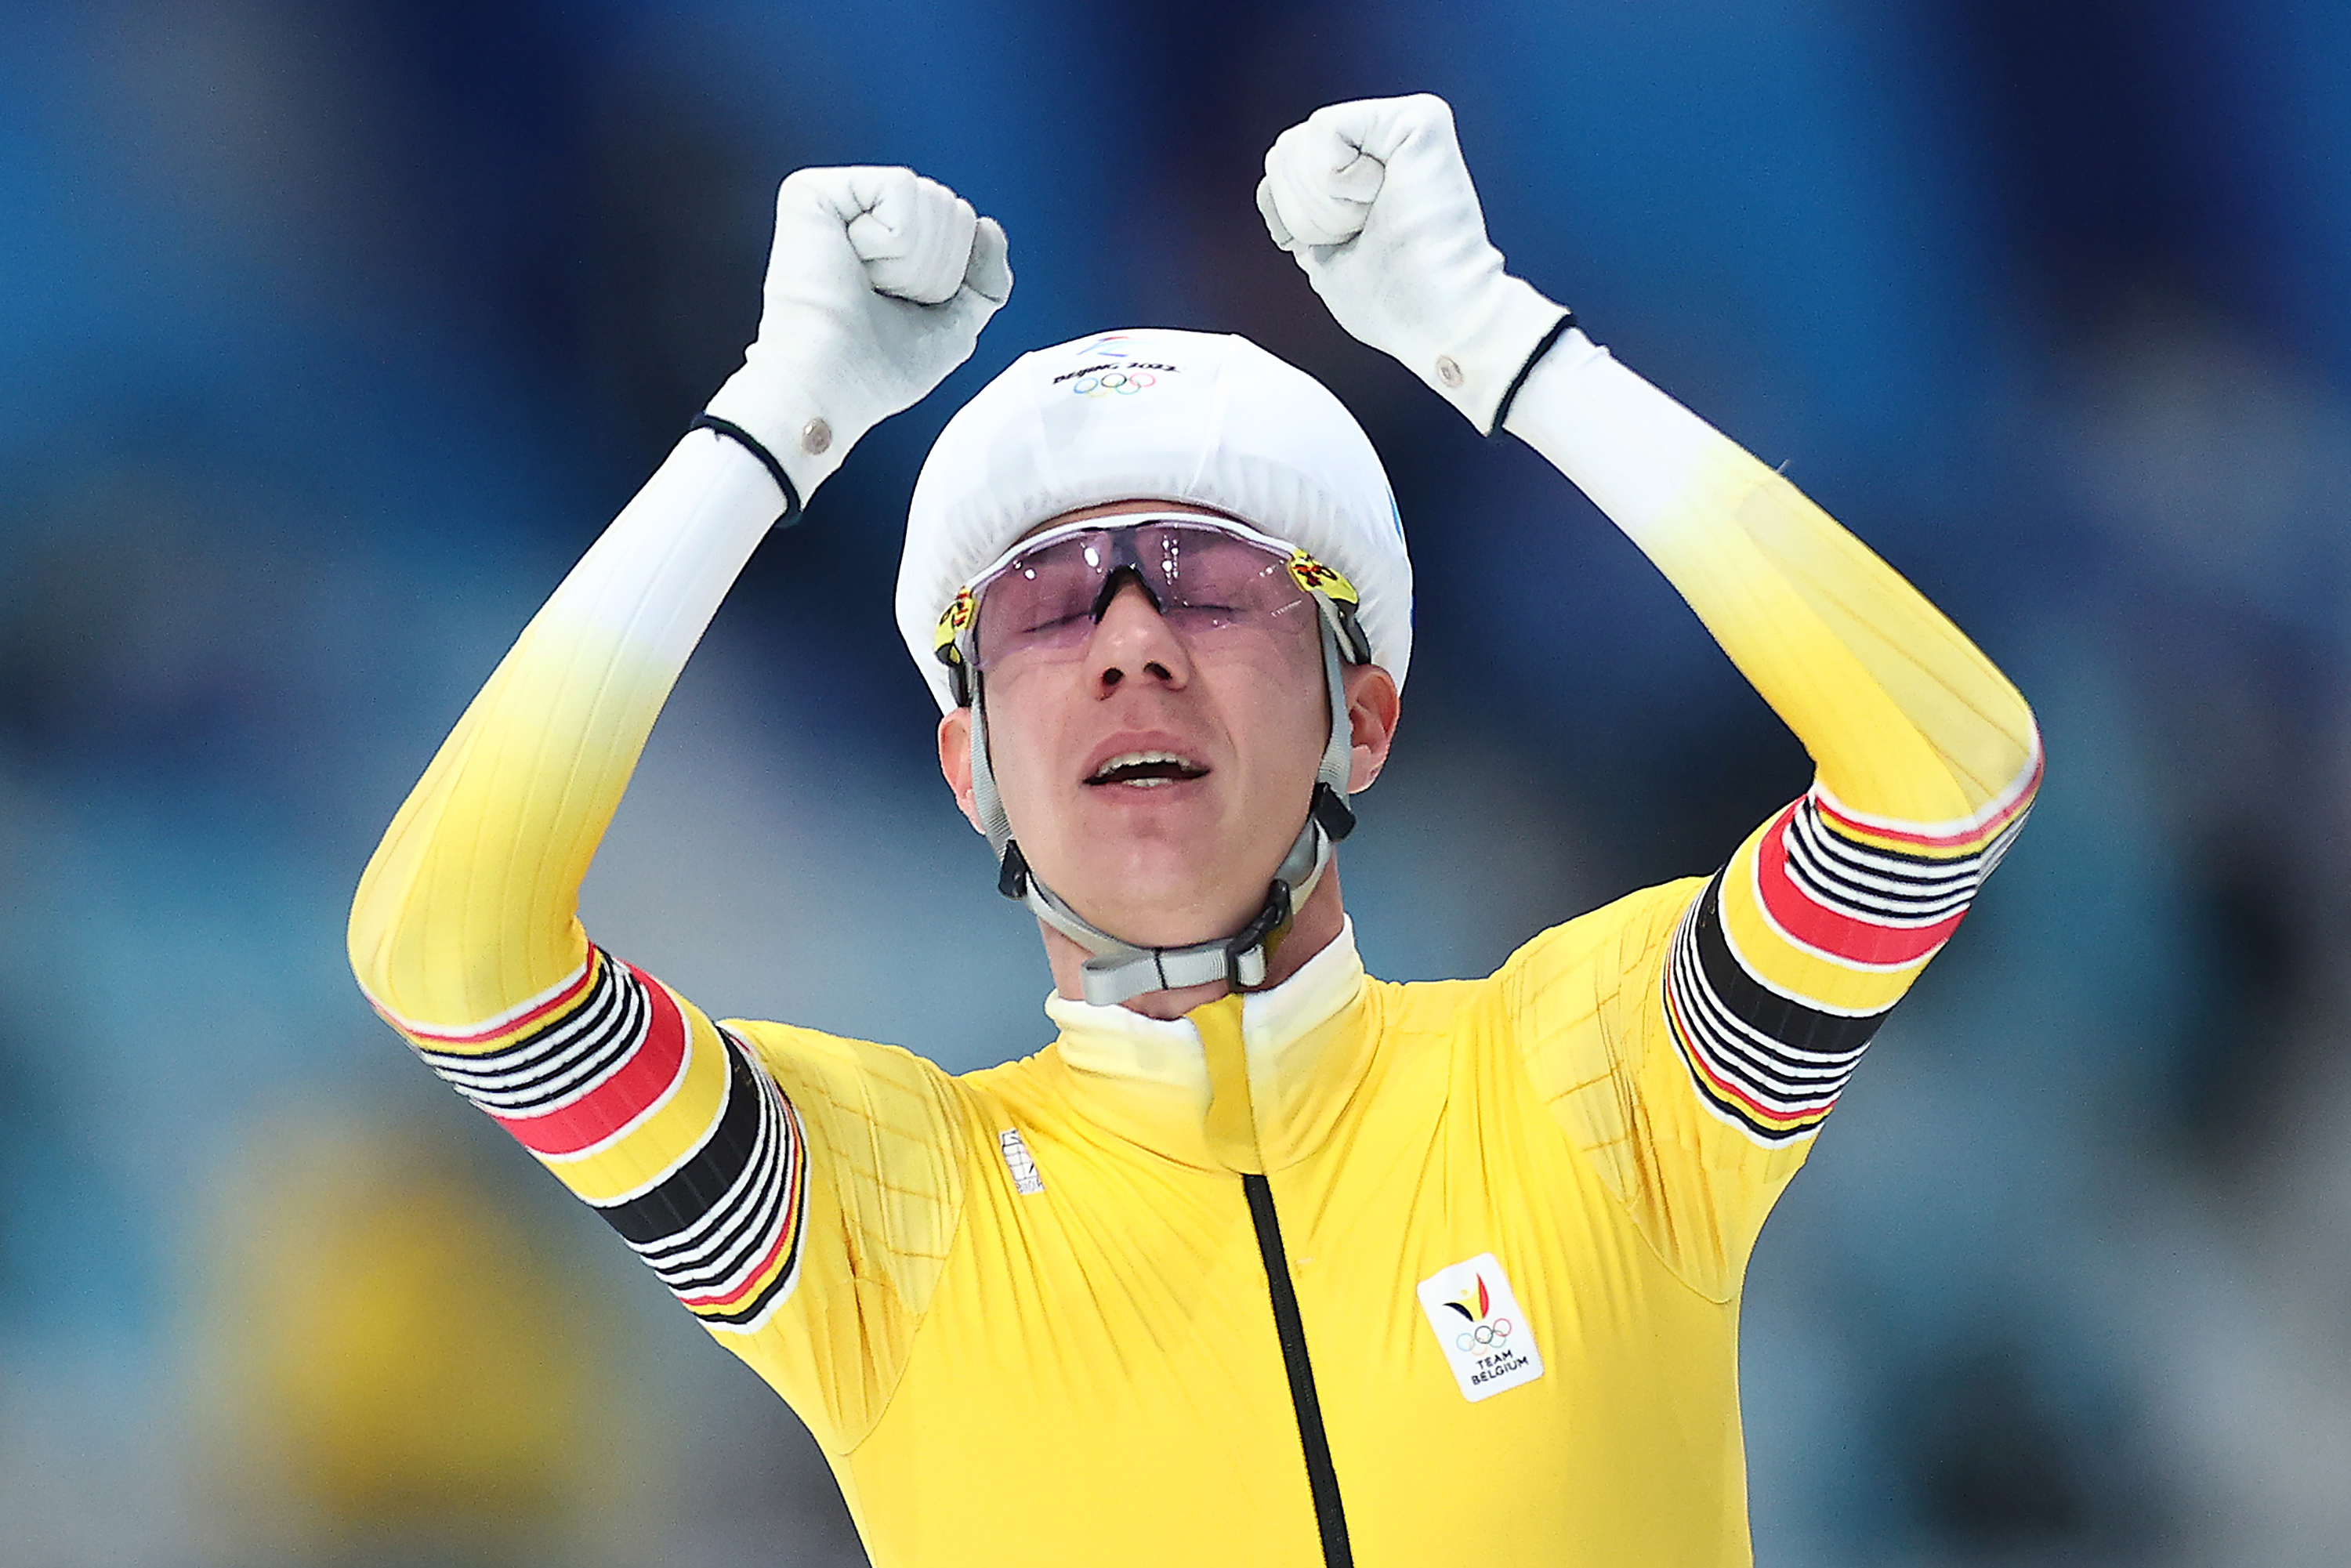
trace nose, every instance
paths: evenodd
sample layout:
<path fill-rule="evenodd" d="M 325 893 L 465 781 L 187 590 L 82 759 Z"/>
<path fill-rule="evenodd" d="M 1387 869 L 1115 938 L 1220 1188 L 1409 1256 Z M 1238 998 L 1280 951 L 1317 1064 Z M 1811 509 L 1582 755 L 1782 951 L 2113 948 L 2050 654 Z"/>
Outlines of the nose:
<path fill-rule="evenodd" d="M 1181 642 L 1153 604 L 1141 583 L 1131 579 L 1118 589 L 1092 632 L 1088 653 L 1098 695 L 1105 697 L 1136 676 L 1177 690 L 1187 685 L 1191 674 L 1187 654 Z"/>

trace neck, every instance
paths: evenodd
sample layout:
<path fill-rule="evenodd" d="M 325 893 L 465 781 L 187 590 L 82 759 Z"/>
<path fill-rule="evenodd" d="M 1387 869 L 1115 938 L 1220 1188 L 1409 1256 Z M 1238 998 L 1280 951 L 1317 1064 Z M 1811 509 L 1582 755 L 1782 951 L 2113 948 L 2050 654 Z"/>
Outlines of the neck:
<path fill-rule="evenodd" d="M 1335 858 L 1325 869 L 1305 903 L 1295 911 L 1290 929 L 1270 954 L 1264 989 L 1281 983 L 1336 938 L 1344 926 L 1344 915 Z M 1154 1019 L 1173 1019 L 1203 1004 L 1229 994 L 1233 988 L 1224 980 L 1195 986 L 1144 993 L 1121 1004 L 1129 1009 Z M 1067 999 L 1083 999 L 1081 967 L 1090 954 L 1064 934 L 1040 922 L 1040 928 L 1058 993 Z"/>

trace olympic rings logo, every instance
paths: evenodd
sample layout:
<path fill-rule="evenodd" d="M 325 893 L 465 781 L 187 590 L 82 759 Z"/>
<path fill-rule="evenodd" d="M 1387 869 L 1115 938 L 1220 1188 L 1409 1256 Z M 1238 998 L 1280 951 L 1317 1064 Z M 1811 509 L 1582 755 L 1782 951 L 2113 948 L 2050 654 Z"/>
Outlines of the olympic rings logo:
<path fill-rule="evenodd" d="M 1499 1318 L 1489 1324 L 1482 1323 L 1458 1335 L 1456 1339 L 1457 1350 L 1469 1353 L 1473 1348 L 1500 1345 L 1512 1334 L 1514 1325 L 1508 1318 Z"/>
<path fill-rule="evenodd" d="M 1114 395 L 1133 395 L 1155 384 L 1156 377 L 1149 371 L 1110 370 L 1081 376 L 1071 382 L 1071 392 L 1078 395 L 1094 398 Z"/>

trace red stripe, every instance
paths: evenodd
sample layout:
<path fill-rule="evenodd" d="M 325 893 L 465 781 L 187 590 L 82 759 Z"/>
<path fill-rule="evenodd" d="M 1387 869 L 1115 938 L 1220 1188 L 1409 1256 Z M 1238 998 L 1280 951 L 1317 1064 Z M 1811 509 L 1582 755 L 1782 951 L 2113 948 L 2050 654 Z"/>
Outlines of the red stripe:
<path fill-rule="evenodd" d="M 799 1156 L 799 1148 L 795 1141 L 792 1180 L 784 1207 L 785 1222 L 772 1246 L 738 1288 L 723 1295 L 680 1296 L 681 1301 L 689 1308 L 724 1308 L 735 1305 L 763 1285 L 780 1255 L 785 1251 L 797 1230 L 799 1221 L 800 1189 L 805 1162 Z"/>
<path fill-rule="evenodd" d="M 2029 806 L 2035 796 L 2046 763 L 2044 757 L 2036 758 L 2032 776 L 2015 798 L 1999 814 L 1983 824 L 1949 834 L 1930 834 L 1876 825 L 1839 811 L 1815 792 L 1814 799 L 1822 813 L 1858 834 L 1900 842 L 1926 850 L 1962 850 L 1994 837 Z"/>
<path fill-rule="evenodd" d="M 1884 966 L 1902 965 L 1926 957 L 1942 945 L 1964 917 L 1964 909 L 1926 926 L 1899 926 L 1862 920 L 1831 909 L 1814 900 L 1788 876 L 1786 838 L 1797 805 L 1792 805 L 1771 822 L 1758 848 L 1758 883 L 1763 905 L 1776 924 L 1792 937 L 1814 950 L 1851 962 Z"/>
<path fill-rule="evenodd" d="M 1771 1124 L 1775 1131 L 1790 1130 L 1824 1118 L 1834 1109 L 1834 1100 L 1814 1109 L 1793 1113 L 1772 1110 L 1761 1104 L 1743 1091 L 1717 1073 L 1701 1055 L 1693 1057 L 1703 1077 L 1721 1096 L 1737 1101 L 1759 1119 Z"/>
<path fill-rule="evenodd" d="M 1796 1112 L 1777 1111 L 1765 1106 L 1716 1071 L 1694 1042 L 1695 1037 L 1681 1015 L 1679 1002 L 1668 991 L 1668 1004 L 1673 1009 L 1677 1039 L 1686 1056 L 1705 1081 L 1721 1095 L 1747 1107 L 1757 1118 L 1774 1124 L 1773 1131 L 1782 1131 L 1823 1119 L 1834 1107 L 1837 1095 L 1831 1095 L 1829 1103 L 1814 1109 Z"/>
<path fill-rule="evenodd" d="M 424 1030 L 401 1020 L 379 1007 L 386 1019 L 413 1040 L 459 1045 L 473 1044 L 518 1031 L 534 1025 L 579 999 L 590 987 L 597 968 L 592 959 L 581 970 L 577 978 L 554 996 L 511 1019 L 460 1032 L 443 1032 Z"/>
<path fill-rule="evenodd" d="M 571 1155 L 601 1143 L 654 1104 L 674 1082 L 684 1055 L 687 1030 L 682 1015 L 665 989 L 632 965 L 622 965 L 645 989 L 652 1004 L 646 1037 L 601 1084 L 580 1099 L 540 1115 L 495 1118 L 518 1141 L 536 1153 L 549 1155 Z"/>

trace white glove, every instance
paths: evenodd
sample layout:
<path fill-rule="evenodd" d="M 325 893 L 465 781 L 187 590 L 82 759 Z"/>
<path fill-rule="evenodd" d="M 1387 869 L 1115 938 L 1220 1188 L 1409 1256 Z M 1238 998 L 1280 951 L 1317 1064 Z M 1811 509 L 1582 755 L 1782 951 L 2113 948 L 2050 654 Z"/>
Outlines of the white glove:
<path fill-rule="evenodd" d="M 783 468 L 803 504 L 871 426 L 916 402 L 972 353 L 980 329 L 1008 297 L 1012 284 L 1003 229 L 946 188 L 905 168 L 846 167 L 801 169 L 781 182 L 758 335 L 705 411 L 750 433 Z"/>
<path fill-rule="evenodd" d="M 1449 105 L 1432 94 L 1328 105 L 1281 134 L 1270 151 L 1256 197 L 1273 241 L 1292 255 L 1334 318 L 1355 338 L 1398 359 L 1485 432 L 1491 434 L 1505 393 L 1569 312 L 1503 270 L 1503 256 L 1489 242 L 1478 197 L 1459 151 Z"/>

